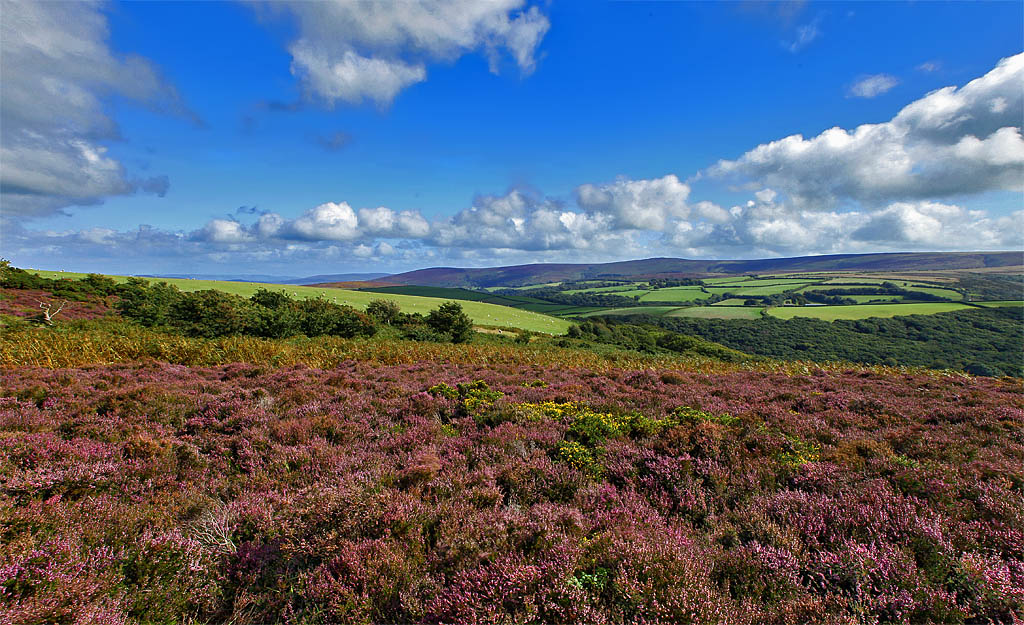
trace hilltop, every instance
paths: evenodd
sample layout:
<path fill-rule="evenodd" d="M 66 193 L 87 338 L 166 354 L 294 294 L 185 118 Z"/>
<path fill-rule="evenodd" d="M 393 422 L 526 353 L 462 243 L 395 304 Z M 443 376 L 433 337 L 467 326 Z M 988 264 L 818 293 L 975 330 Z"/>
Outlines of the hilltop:
<path fill-rule="evenodd" d="M 463 268 L 441 267 L 417 270 L 388 276 L 382 280 L 392 284 L 478 288 L 518 286 L 563 281 L 606 279 L 644 279 L 761 273 L 836 271 L 865 272 L 872 271 L 942 271 L 995 268 L 1009 269 L 1024 266 L 1024 251 L 1006 252 L 945 252 L 850 254 L 747 260 L 697 260 L 673 258 L 658 258 L 594 264 L 533 264 L 486 268 Z"/>

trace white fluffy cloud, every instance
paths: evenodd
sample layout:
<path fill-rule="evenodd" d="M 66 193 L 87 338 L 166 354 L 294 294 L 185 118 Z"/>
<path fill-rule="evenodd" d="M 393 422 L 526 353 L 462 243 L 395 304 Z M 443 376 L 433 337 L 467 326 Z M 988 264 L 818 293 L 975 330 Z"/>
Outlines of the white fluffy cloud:
<path fill-rule="evenodd" d="M 278 8 L 295 16 L 299 25 L 299 38 L 288 47 L 292 57 L 292 73 L 299 77 L 308 93 L 331 105 L 339 101 L 355 104 L 367 100 L 386 106 L 404 88 L 426 79 L 426 62 L 452 61 L 465 54 L 480 51 L 488 57 L 492 71 L 497 72 L 504 52 L 511 56 L 522 73 L 531 73 L 535 66 L 536 49 L 549 27 L 549 21 L 536 6 L 526 7 L 523 0 L 428 0 L 413 2 L 394 0 L 361 1 L 357 0 L 331 0 L 319 2 L 279 3 Z"/>
<path fill-rule="evenodd" d="M 868 98 L 872 98 L 885 93 L 899 84 L 899 80 L 894 76 L 886 74 L 878 74 L 862 77 L 849 88 L 849 95 L 853 97 Z"/>
<path fill-rule="evenodd" d="M 108 47 L 108 23 L 96 3 L 3 1 L 0 25 L 0 73 L 3 77 L 3 87 L 0 91 L 0 196 L 6 217 L 47 215 L 68 206 L 99 203 L 107 196 L 130 193 L 140 190 L 161 195 L 168 189 L 166 177 L 143 180 L 131 179 L 120 162 L 108 155 L 102 141 L 118 138 L 117 124 L 103 112 L 103 97 L 114 93 L 159 110 L 188 115 L 176 92 L 165 84 L 154 67 L 140 56 L 118 56 Z"/>
<path fill-rule="evenodd" d="M 686 202 L 691 189 L 674 175 L 668 175 L 662 178 L 647 180 L 634 180 L 622 179 L 610 184 L 594 185 L 585 183 L 576 189 L 577 203 L 585 211 L 607 215 L 613 218 L 615 227 L 619 229 L 662 230 L 671 218 L 685 218 L 690 212 Z"/>
<path fill-rule="evenodd" d="M 879 124 L 866 124 L 849 131 L 836 127 L 809 139 L 794 135 L 757 147 L 733 161 L 723 160 L 709 170 L 713 176 L 744 180 L 784 192 L 800 208 L 828 209 L 845 200 L 880 206 L 888 201 L 934 199 L 999 190 L 1021 190 L 1024 185 L 1024 140 L 1021 136 L 1021 121 L 1024 116 L 1024 54 L 1003 59 L 994 70 L 960 88 L 948 87 L 933 92 L 903 108 L 891 121 Z"/>
<path fill-rule="evenodd" d="M 613 235 L 609 219 L 603 216 L 567 210 L 548 200 L 533 198 L 518 191 L 513 191 L 503 196 L 483 196 L 476 199 L 471 207 L 461 211 L 451 218 L 433 224 L 430 242 L 434 245 L 447 248 L 486 248 L 530 250 L 573 249 L 591 248 L 602 249 Z"/>

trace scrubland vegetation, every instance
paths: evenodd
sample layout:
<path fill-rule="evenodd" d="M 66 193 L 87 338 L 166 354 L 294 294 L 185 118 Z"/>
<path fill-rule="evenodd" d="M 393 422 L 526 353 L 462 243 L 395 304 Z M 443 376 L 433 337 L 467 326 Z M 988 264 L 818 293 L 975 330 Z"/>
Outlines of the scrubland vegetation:
<path fill-rule="evenodd" d="M 812 347 L 788 363 L 748 354 L 702 319 L 647 317 L 643 325 L 598 320 L 573 325 L 563 337 L 475 332 L 460 304 L 439 302 L 428 316 L 404 313 L 384 298 L 362 310 L 261 292 L 250 298 L 94 280 L 50 286 L 51 290 L 5 289 L 0 310 L 0 611 L 4 623 L 1016 623 L 1024 615 L 1024 384 L 1021 379 L 882 365 L 813 364 L 815 345 L 856 342 L 847 335 L 814 335 L 815 327 L 878 338 L 953 341 L 968 325 L 985 334 L 992 354 L 1019 339 L 1021 312 L 1012 306 L 907 318 L 828 323 L 812 320 L 752 320 L 746 323 L 796 329 Z M 52 324 L 29 322 L 35 299 L 50 300 L 59 285 L 70 302 Z"/>

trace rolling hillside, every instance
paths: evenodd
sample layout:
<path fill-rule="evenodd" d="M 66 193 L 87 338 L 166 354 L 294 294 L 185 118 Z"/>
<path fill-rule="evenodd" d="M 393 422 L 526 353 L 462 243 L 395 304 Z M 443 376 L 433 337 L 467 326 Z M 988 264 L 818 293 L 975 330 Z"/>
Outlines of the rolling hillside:
<path fill-rule="evenodd" d="M 489 268 L 430 268 L 393 275 L 386 278 L 387 283 L 411 285 L 478 288 L 485 287 L 509 287 L 572 280 L 601 279 L 641 279 L 728 274 L 829 271 L 945 271 L 1024 266 L 1024 252 L 914 253 L 852 254 L 752 260 L 698 260 L 659 258 L 596 264 L 536 264 Z"/>
<path fill-rule="evenodd" d="M 298 298 L 324 297 L 337 303 L 350 305 L 362 310 L 373 299 L 389 299 L 398 302 L 403 312 L 426 314 L 447 299 L 416 295 L 379 293 L 332 288 L 262 283 L 180 279 L 164 279 L 146 278 L 152 281 L 160 281 L 172 284 L 184 291 L 193 291 L 213 289 L 248 297 L 260 289 L 283 292 Z M 565 332 L 571 324 L 567 321 L 538 313 L 480 301 L 461 301 L 462 306 L 474 323 L 482 325 L 524 329 L 530 331 L 557 334 Z M 80 273 L 28 270 L 50 278 L 83 278 L 86 274 Z M 127 276 L 110 276 L 119 282 L 127 280 Z"/>

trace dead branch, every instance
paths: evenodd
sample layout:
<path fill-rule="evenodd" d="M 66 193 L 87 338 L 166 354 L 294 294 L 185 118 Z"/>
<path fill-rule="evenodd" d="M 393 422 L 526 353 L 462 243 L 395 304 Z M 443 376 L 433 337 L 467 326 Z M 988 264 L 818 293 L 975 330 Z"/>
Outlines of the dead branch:
<path fill-rule="evenodd" d="M 56 311 L 52 311 L 53 303 L 45 302 L 38 300 L 37 301 L 42 312 L 44 324 L 53 325 L 53 318 L 59 314 L 68 303 L 66 300 L 60 305 Z"/>

